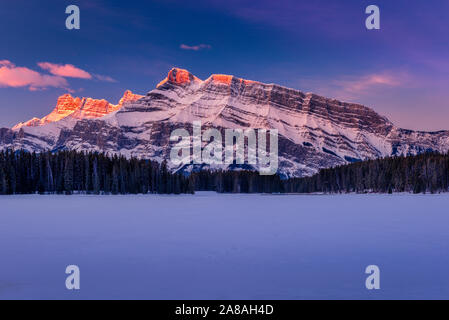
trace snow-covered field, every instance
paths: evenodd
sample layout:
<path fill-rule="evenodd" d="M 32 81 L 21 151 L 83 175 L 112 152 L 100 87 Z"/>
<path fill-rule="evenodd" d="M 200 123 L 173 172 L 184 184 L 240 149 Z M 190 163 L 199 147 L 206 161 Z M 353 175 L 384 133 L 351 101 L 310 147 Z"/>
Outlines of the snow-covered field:
<path fill-rule="evenodd" d="M 449 298 L 449 195 L 337 195 L 331 196 L 309 195 L 221 195 L 213 193 L 199 193 L 195 195 L 167 196 L 163 195 L 95 196 L 36 196 L 0 196 L 0 299 L 20 298 L 58 299 L 99 298 L 176 299 L 312 299 Z M 65 288 L 65 267 L 72 264 L 79 265 L 81 273 L 81 290 L 70 291 Z M 380 290 L 365 289 L 365 267 L 372 264 L 378 265 L 381 271 Z"/>

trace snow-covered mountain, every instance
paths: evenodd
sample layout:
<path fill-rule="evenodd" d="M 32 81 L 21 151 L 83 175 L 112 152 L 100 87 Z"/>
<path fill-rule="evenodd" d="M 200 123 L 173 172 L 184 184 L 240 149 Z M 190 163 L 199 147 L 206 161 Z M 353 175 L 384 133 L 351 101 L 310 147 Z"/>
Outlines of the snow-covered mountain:
<path fill-rule="evenodd" d="M 449 148 L 449 131 L 425 132 L 407 130 L 396 127 L 389 120 L 363 105 L 347 103 L 276 85 L 241 79 L 230 75 L 213 75 L 203 81 L 186 70 L 173 68 L 164 80 L 144 96 L 136 95 L 128 91 L 116 106 L 106 101 L 87 98 L 74 98 L 67 94 L 60 97 L 54 111 L 42 119 L 35 118 L 10 128 L 0 128 L 0 148 L 21 148 L 31 151 L 70 149 L 90 151 L 98 151 L 159 160 L 168 159 L 170 151 L 169 136 L 175 128 L 185 128 L 191 131 L 193 121 L 201 121 L 204 129 L 211 127 L 222 129 L 231 128 L 277 129 L 279 133 L 279 173 L 285 176 L 301 176 L 310 175 L 323 168 L 356 161 L 394 155 L 408 155 L 431 151 L 447 152 Z"/>
<path fill-rule="evenodd" d="M 55 108 L 51 113 L 41 119 L 37 118 L 33 118 L 25 122 L 16 124 L 12 129 L 16 130 L 27 126 L 31 127 L 40 126 L 53 122 L 59 121 L 69 116 L 76 119 L 88 119 L 99 118 L 119 109 L 123 106 L 124 103 L 133 102 L 143 97 L 142 95 L 134 94 L 129 90 L 127 90 L 116 106 L 103 99 L 99 100 L 100 99 L 85 98 L 73 97 L 69 94 L 65 94 L 59 97 Z"/>

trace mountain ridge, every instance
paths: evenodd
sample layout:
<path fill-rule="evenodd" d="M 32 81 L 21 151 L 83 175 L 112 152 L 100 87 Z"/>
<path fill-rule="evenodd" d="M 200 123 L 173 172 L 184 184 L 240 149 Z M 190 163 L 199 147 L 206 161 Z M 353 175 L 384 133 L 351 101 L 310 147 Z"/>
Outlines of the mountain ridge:
<path fill-rule="evenodd" d="M 61 120 L 68 116 L 72 116 L 78 119 L 85 119 L 98 118 L 117 110 L 121 108 L 124 103 L 135 101 L 143 97 L 142 95 L 134 94 L 130 90 L 126 90 L 116 106 L 104 99 L 96 99 L 88 97 L 74 97 L 69 93 L 64 94 L 59 97 L 55 107 L 52 112 L 40 119 L 36 117 L 24 122 L 21 122 L 12 127 L 13 130 L 17 130 L 24 126 L 41 126 L 52 122 L 56 122 Z"/>
<path fill-rule="evenodd" d="M 161 161 L 169 159 L 170 145 L 169 136 L 174 129 L 182 127 L 191 130 L 192 121 L 200 121 L 204 129 L 212 127 L 220 129 L 230 128 L 277 129 L 279 133 L 279 173 L 286 177 L 296 177 L 312 175 L 320 169 L 352 162 L 389 156 L 418 154 L 429 151 L 447 152 L 449 148 L 449 131 L 424 132 L 398 128 L 389 120 L 372 109 L 360 104 L 345 102 L 277 85 L 243 79 L 230 75 L 213 74 L 205 80 L 201 80 L 188 71 L 180 68 L 172 68 L 161 82 L 144 96 L 136 95 L 105 113 L 71 113 L 59 120 L 36 126 L 24 125 L 10 129 L 4 128 L 0 130 L 0 148 L 12 147 L 17 149 L 21 148 L 32 151 L 39 151 L 65 148 L 74 150 L 99 151 Z M 181 168 L 168 165 L 173 170 L 194 170 L 194 165 Z M 74 106 L 68 105 L 69 112 Z M 79 111 L 83 108 L 74 108 Z"/>

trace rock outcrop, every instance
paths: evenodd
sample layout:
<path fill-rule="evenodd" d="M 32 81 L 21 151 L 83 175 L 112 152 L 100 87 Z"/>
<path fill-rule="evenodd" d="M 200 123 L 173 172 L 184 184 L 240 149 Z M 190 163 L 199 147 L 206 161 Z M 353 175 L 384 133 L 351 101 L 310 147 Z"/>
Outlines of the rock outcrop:
<path fill-rule="evenodd" d="M 61 96 L 54 111 L 42 119 L 34 119 L 10 129 L 3 129 L 0 133 L 0 148 L 21 148 L 33 151 L 51 150 L 64 148 L 91 151 L 100 151 L 161 161 L 168 158 L 170 153 L 170 133 L 177 128 L 185 128 L 191 132 L 193 121 L 201 121 L 203 128 L 213 127 L 220 129 L 232 128 L 277 129 L 279 133 L 279 173 L 286 177 L 311 175 L 322 168 L 363 160 L 394 155 L 411 155 L 430 151 L 447 152 L 449 148 L 449 131 L 424 132 L 401 129 L 371 109 L 359 104 L 348 103 L 276 85 L 247 80 L 228 75 L 213 75 L 203 81 L 186 70 L 175 68 L 168 73 L 166 78 L 144 96 L 135 95 L 127 91 L 118 105 L 112 105 L 106 101 L 87 98 L 74 98 L 69 95 Z M 192 168 L 170 167 L 174 170 L 191 170 Z"/>

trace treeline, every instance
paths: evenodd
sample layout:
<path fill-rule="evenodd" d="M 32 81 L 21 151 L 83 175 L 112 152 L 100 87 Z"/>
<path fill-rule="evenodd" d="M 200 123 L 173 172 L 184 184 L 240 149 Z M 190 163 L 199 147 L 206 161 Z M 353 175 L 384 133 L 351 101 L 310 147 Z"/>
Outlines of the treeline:
<path fill-rule="evenodd" d="M 285 181 L 283 185 L 284 192 L 307 193 L 319 192 L 328 193 L 347 193 L 351 192 L 362 193 L 366 192 L 383 193 L 403 192 L 416 193 L 436 193 L 449 191 L 449 154 L 431 153 L 424 153 L 416 156 L 398 157 L 390 157 L 360 162 L 321 170 L 316 174 L 310 177 L 291 179 Z"/>
<path fill-rule="evenodd" d="M 195 185 L 195 190 L 200 191 L 215 191 L 221 193 L 280 193 L 284 191 L 283 182 L 279 175 L 260 175 L 258 172 L 245 170 L 235 171 L 225 171 L 221 170 L 215 171 L 204 170 L 192 174 Z"/>
<path fill-rule="evenodd" d="M 0 194 L 26 194 L 35 193 L 46 194 L 50 193 L 67 194 L 77 193 L 100 194 L 123 194 L 154 193 L 167 194 L 194 193 L 194 183 L 192 179 L 183 175 L 170 173 L 167 169 L 166 163 L 159 164 L 151 160 L 127 159 L 122 156 L 109 156 L 99 153 L 90 153 L 71 151 L 32 153 L 21 151 L 6 150 L 0 152 Z"/>
<path fill-rule="evenodd" d="M 269 193 L 363 193 L 371 192 L 378 193 L 408 192 L 413 193 L 436 193 L 449 191 L 449 154 L 425 153 L 416 156 L 400 157 L 390 157 L 354 163 L 321 170 L 316 174 L 310 177 L 281 180 L 278 175 L 268 176 L 260 176 L 257 172 L 243 171 L 229 171 L 225 172 L 219 171 L 215 172 L 205 171 L 194 174 L 195 190 L 213 190 L 218 192 Z"/>
<path fill-rule="evenodd" d="M 449 192 L 449 154 L 427 153 L 415 156 L 401 157 L 391 157 L 354 163 L 321 170 L 311 177 L 297 178 L 282 180 L 279 175 L 261 175 L 257 172 L 244 170 L 236 171 L 202 171 L 193 173 L 189 176 L 169 172 L 165 161 L 161 164 L 151 160 L 127 159 L 122 156 L 110 156 L 100 153 L 68 151 L 37 153 L 7 150 L 0 152 L 0 194 L 58 193 L 63 194 L 81 193 L 96 194 L 123 194 L 152 193 L 169 194 L 192 193 L 196 190 L 201 191 L 215 191 L 221 193 L 362 193 L 368 192 L 379 193 L 407 192 L 414 193 Z"/>

